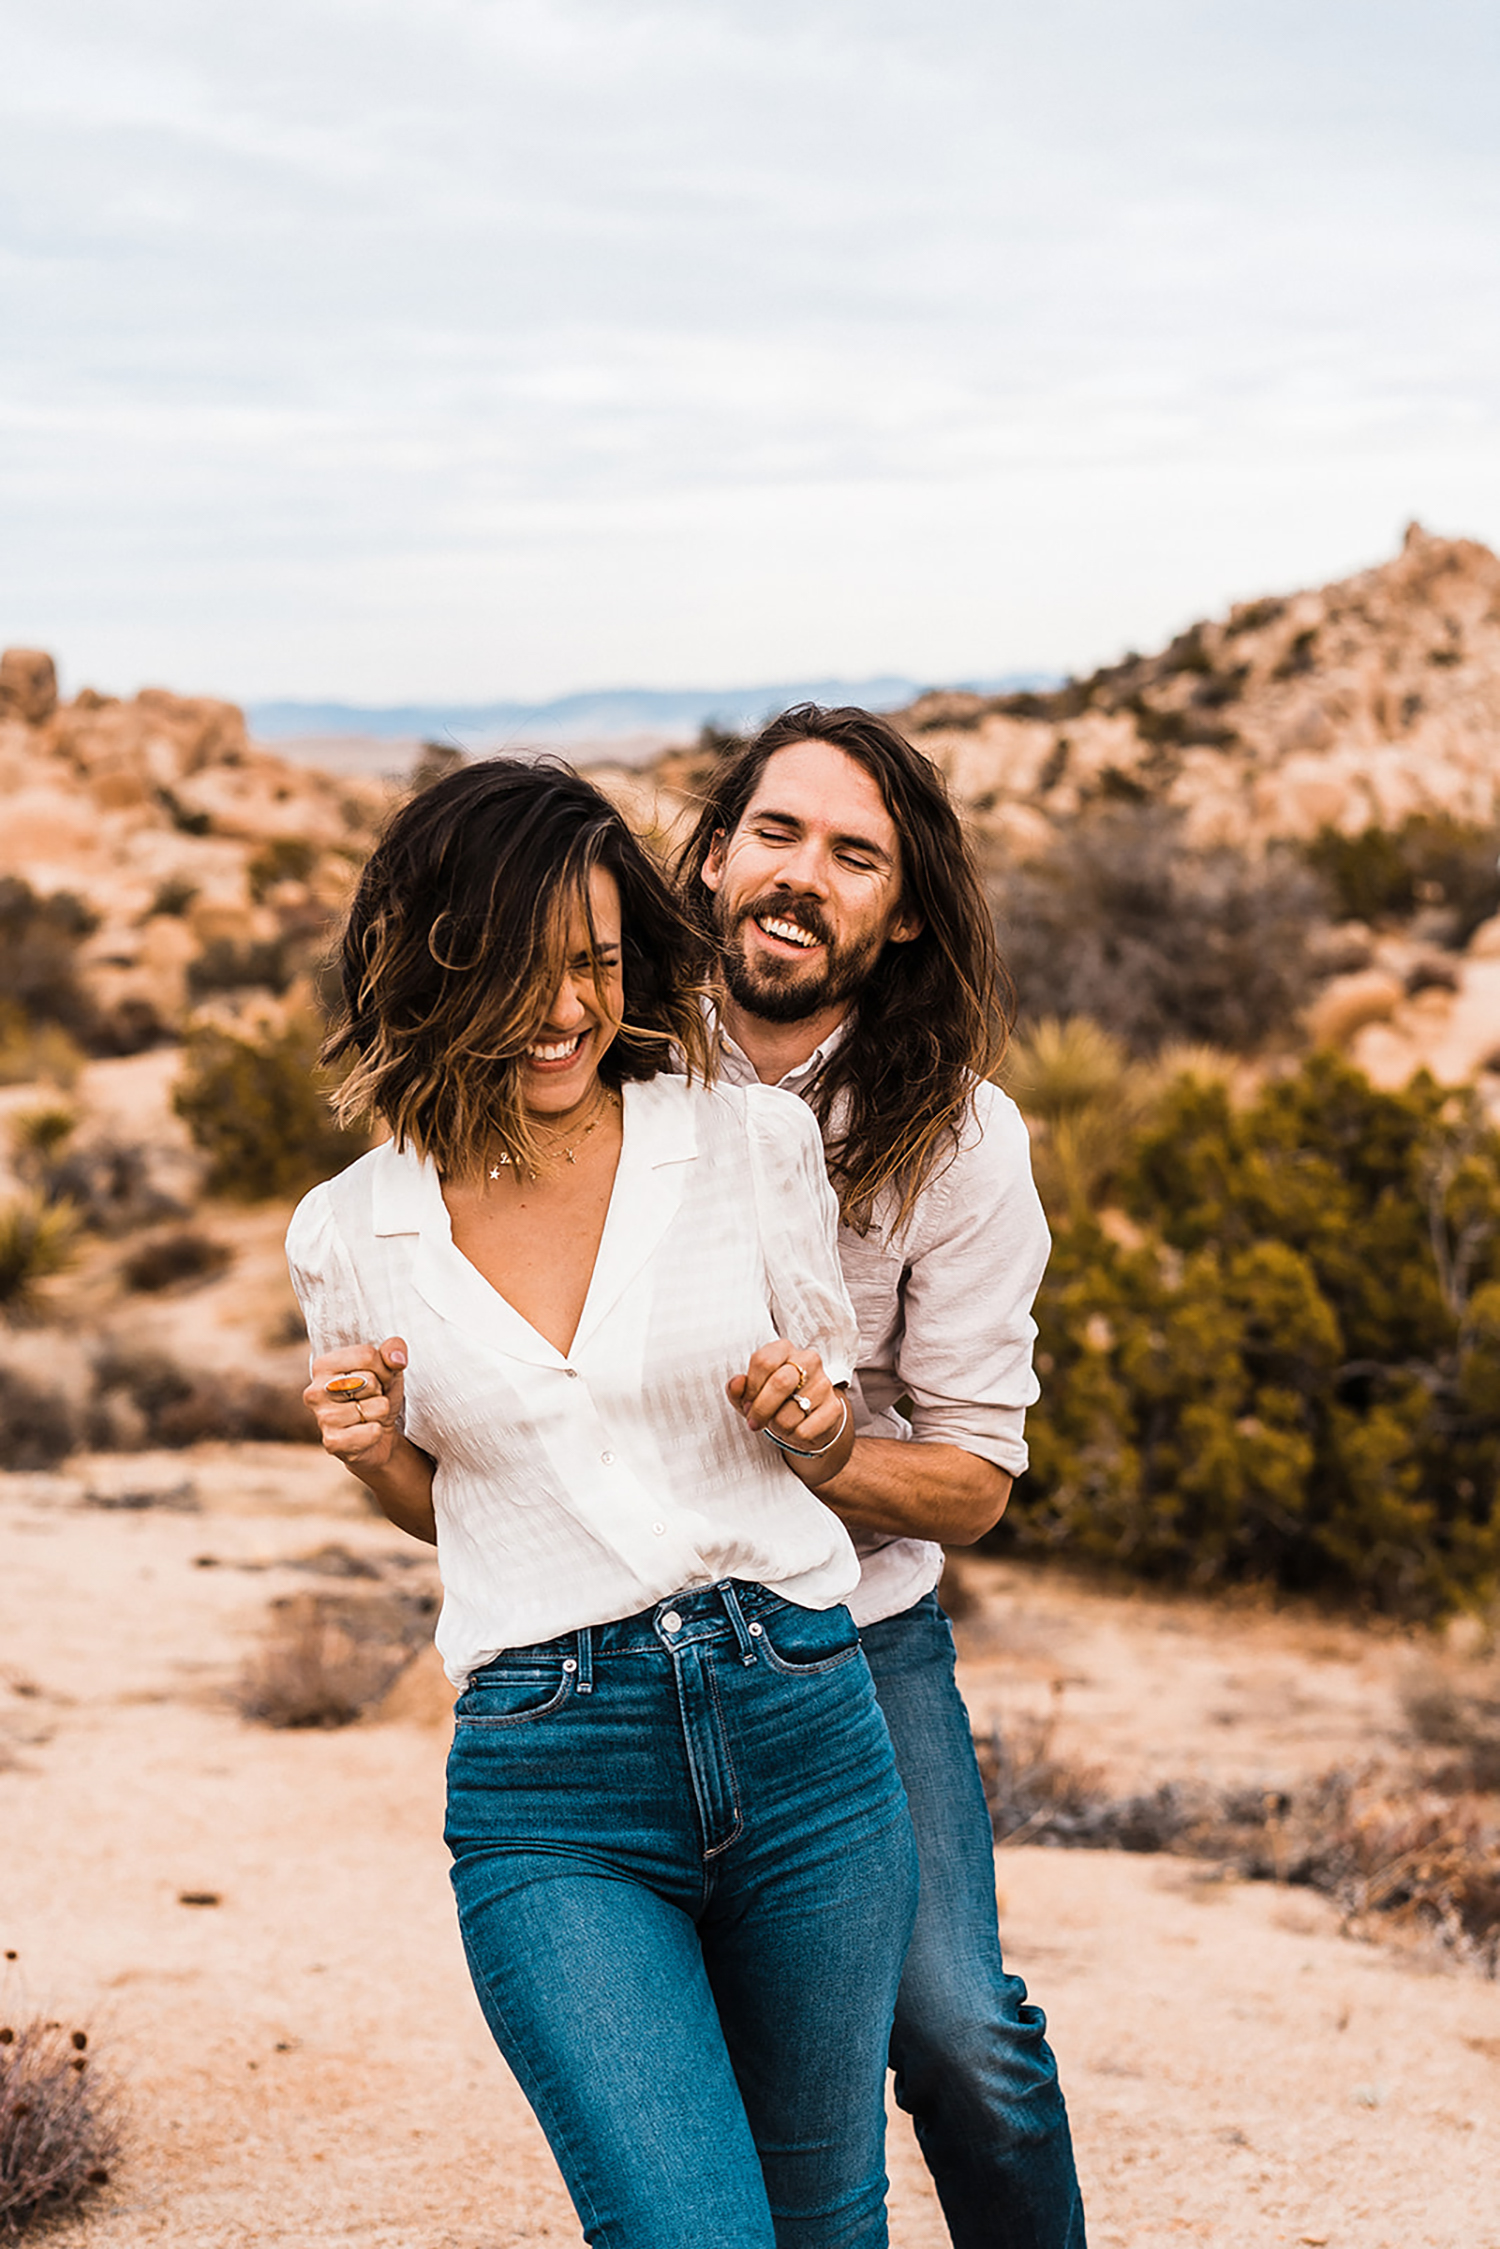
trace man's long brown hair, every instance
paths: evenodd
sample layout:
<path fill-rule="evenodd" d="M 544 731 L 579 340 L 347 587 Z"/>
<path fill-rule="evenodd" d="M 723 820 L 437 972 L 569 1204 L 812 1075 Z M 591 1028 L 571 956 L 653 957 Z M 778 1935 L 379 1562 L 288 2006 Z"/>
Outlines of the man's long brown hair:
<path fill-rule="evenodd" d="M 540 1157 L 520 1086 L 520 1062 L 561 982 L 573 912 L 581 906 L 593 935 L 588 886 L 593 869 L 607 869 L 620 888 L 625 1019 L 600 1063 L 600 1078 L 613 1087 L 672 1066 L 674 1050 L 693 1074 L 708 1075 L 713 1067 L 704 1015 L 709 950 L 662 874 L 605 796 L 560 761 L 499 758 L 470 764 L 427 787 L 396 813 L 366 865 L 344 930 L 340 957 L 343 1009 L 324 1049 L 325 1060 L 353 1063 L 336 1102 L 340 1118 L 377 1114 L 400 1144 L 432 1158 L 445 1176 L 470 1177 L 497 1153 L 534 1170 Z"/>
<path fill-rule="evenodd" d="M 874 780 L 899 836 L 902 903 L 921 918 L 921 932 L 909 942 L 886 944 L 856 998 L 850 1030 L 822 1067 L 811 1093 L 843 1219 L 859 1232 L 869 1231 L 877 1200 L 888 1187 L 898 1192 L 898 1225 L 908 1221 L 920 1192 L 952 1151 L 976 1079 L 992 1076 L 1005 1049 L 1011 1009 L 1011 988 L 998 954 L 993 921 L 973 855 L 940 772 L 889 721 L 861 709 L 804 704 L 786 710 L 716 769 L 675 870 L 685 901 L 705 932 L 715 933 L 714 898 L 701 877 L 716 838 L 733 836 L 774 753 L 802 741 L 824 742 L 843 752 Z"/>

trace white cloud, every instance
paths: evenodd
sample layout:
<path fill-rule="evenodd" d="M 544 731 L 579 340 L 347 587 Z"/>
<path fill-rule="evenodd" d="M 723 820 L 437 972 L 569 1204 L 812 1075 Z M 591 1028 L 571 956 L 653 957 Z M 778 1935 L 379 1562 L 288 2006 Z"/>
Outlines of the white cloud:
<path fill-rule="evenodd" d="M 668 681 L 904 668 L 929 676 L 1098 659 L 1232 593 L 1329 573 L 1388 548 L 1407 513 L 1500 538 L 1497 35 L 1492 13 L 1470 4 L 1227 9 L 1192 0 L 1058 0 L 1045 12 L 1007 0 L 673 0 L 263 0 L 253 13 L 164 0 L 30 0 L 10 37 L 1 101 L 0 636 L 55 645 L 73 676 L 380 698 L 543 692 L 609 679 Z"/>

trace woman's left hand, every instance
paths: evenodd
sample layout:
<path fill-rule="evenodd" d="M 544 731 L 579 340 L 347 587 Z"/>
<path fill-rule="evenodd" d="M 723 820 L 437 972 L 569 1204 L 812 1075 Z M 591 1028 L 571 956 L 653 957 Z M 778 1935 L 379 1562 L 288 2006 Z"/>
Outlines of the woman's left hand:
<path fill-rule="evenodd" d="M 848 1417 L 843 1397 L 828 1380 L 817 1350 L 778 1338 L 756 1350 L 745 1374 L 732 1378 L 726 1387 L 728 1396 L 754 1431 L 768 1429 L 798 1450 L 814 1452 L 838 1434 Z"/>

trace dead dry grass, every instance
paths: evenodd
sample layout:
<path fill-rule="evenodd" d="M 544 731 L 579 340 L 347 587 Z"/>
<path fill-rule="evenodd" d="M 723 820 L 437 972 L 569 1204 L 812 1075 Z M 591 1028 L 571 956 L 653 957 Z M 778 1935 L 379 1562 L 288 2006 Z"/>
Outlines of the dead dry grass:
<path fill-rule="evenodd" d="M 1024 1714 L 977 1745 L 998 1843 L 1169 1854 L 1212 1863 L 1221 1875 L 1305 1887 L 1332 1898 L 1351 1933 L 1424 1936 L 1492 1978 L 1500 1967 L 1500 1800 L 1474 1784 L 1497 1748 L 1480 1703 L 1444 1685 L 1425 1689 L 1417 1706 L 1432 1736 L 1461 1754 L 1433 1773 L 1373 1764 L 1359 1773 L 1339 1768 L 1281 1787 L 1228 1788 L 1174 1779 L 1134 1793 L 1112 1793 L 1106 1772 L 1058 1747 L 1060 1691 L 1047 1714 Z"/>
<path fill-rule="evenodd" d="M 57 2022 L 35 2019 L 0 2026 L 0 2229 L 14 2237 L 47 2217 L 74 2206 L 108 2181 L 121 2144 L 120 2108 L 114 2089 L 93 2071 L 86 2032 Z"/>

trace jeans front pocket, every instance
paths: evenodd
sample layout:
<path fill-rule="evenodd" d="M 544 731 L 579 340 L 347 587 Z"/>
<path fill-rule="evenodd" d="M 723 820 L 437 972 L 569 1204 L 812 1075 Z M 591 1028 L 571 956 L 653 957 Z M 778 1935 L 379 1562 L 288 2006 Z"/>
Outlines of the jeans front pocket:
<path fill-rule="evenodd" d="M 454 1707 L 456 1728 L 507 1728 L 531 1724 L 557 1710 L 567 1698 L 575 1683 L 576 1665 L 559 1660 L 547 1663 L 493 1664 L 474 1676 Z"/>
<path fill-rule="evenodd" d="M 841 1604 L 826 1610 L 804 1609 L 780 1600 L 772 1610 L 760 1612 L 758 1641 L 771 1667 L 787 1675 L 808 1675 L 830 1671 L 856 1660 L 861 1652 L 857 1629 L 847 1608 Z"/>

